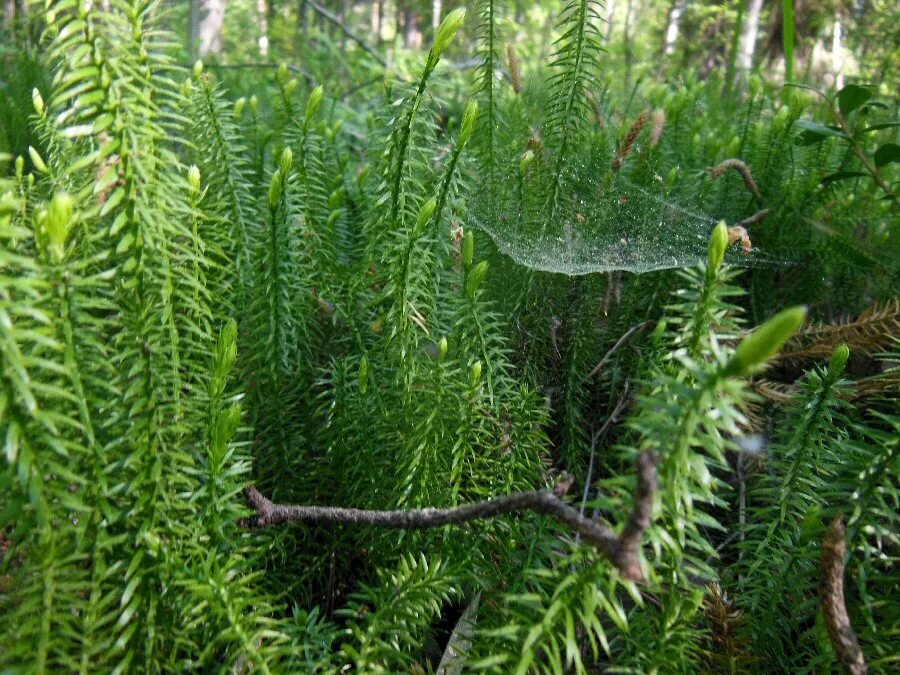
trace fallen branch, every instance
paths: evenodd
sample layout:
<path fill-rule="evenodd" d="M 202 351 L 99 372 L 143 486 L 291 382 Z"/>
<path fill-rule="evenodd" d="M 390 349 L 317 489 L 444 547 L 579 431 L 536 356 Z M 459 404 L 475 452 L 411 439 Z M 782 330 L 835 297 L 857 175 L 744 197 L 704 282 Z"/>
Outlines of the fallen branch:
<path fill-rule="evenodd" d="M 845 532 L 842 516 L 838 515 L 829 527 L 822 545 L 822 552 L 820 564 L 822 608 L 826 627 L 835 652 L 846 671 L 852 675 L 863 675 L 868 672 L 865 659 L 847 613 L 844 596 L 843 579 L 845 568 L 844 557 L 846 549 Z"/>
<path fill-rule="evenodd" d="M 256 514 L 243 520 L 241 525 L 257 528 L 292 522 L 365 525 L 394 529 L 426 529 L 497 517 L 520 511 L 532 511 L 539 514 L 552 516 L 591 544 L 617 567 L 624 578 L 631 580 L 641 580 L 643 576 L 640 560 L 640 547 L 643 531 L 649 526 L 656 483 L 656 457 L 648 452 L 640 454 L 637 464 L 637 484 L 634 506 L 621 535 L 617 537 L 612 529 L 594 520 L 586 518 L 561 499 L 573 482 L 565 479 L 552 491 L 541 491 L 517 493 L 478 503 L 452 508 L 432 508 L 386 511 L 320 506 L 279 505 L 264 497 L 253 485 L 246 489 L 247 497 Z"/>

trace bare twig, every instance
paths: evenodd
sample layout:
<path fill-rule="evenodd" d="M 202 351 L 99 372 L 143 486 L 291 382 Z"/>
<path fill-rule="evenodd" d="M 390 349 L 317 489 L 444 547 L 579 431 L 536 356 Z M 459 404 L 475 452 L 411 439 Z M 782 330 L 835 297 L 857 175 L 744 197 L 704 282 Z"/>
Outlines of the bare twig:
<path fill-rule="evenodd" d="M 636 576 L 625 574 L 626 578 L 641 579 L 640 551 L 643 532 L 650 526 L 656 478 L 656 459 L 650 452 L 644 452 L 639 457 L 637 469 L 637 484 L 633 508 L 623 530 L 619 536 L 616 549 L 610 558 L 614 565 L 621 570 L 636 571 Z"/>
<path fill-rule="evenodd" d="M 336 16 L 313 0 L 306 0 L 306 4 L 322 17 L 336 26 L 343 32 L 345 36 L 358 45 L 367 53 L 373 57 L 379 64 L 386 68 L 388 67 L 386 60 L 373 48 L 365 41 L 353 32 Z"/>
<path fill-rule="evenodd" d="M 761 221 L 772 212 L 770 208 L 764 208 L 736 224 L 735 227 L 747 228 Z"/>
<path fill-rule="evenodd" d="M 628 404 L 630 400 L 628 396 L 630 383 L 626 380 L 622 395 L 616 404 L 612 412 L 599 430 L 592 435 L 591 450 L 588 469 L 584 487 L 582 500 L 580 510 L 582 516 L 589 496 L 590 488 L 593 478 L 593 468 L 596 448 L 598 444 L 604 437 L 613 424 L 618 421 L 618 417 Z"/>
<path fill-rule="evenodd" d="M 591 371 L 588 375 L 588 379 L 599 373 L 619 347 L 635 332 L 645 327 L 650 324 L 649 320 L 635 325 L 628 329 L 604 356 Z"/>
<path fill-rule="evenodd" d="M 826 627 L 835 652 L 846 671 L 852 675 L 864 675 L 867 671 L 866 661 L 849 619 L 845 603 L 843 581 L 845 567 L 844 558 L 846 550 L 845 531 L 842 515 L 839 514 L 830 525 L 823 542 L 821 559 L 820 563 L 822 608 Z"/>
<path fill-rule="evenodd" d="M 543 491 L 517 493 L 482 502 L 454 508 L 429 508 L 409 510 L 385 511 L 335 507 L 286 505 L 274 503 L 252 486 L 247 488 L 246 496 L 257 514 L 241 522 L 246 527 L 260 527 L 293 522 L 367 525 L 393 529 L 425 529 L 496 517 L 520 511 L 532 511 L 539 514 L 552 516 L 591 544 L 617 567 L 624 578 L 631 580 L 641 580 L 643 576 L 639 553 L 642 533 L 649 525 L 656 482 L 656 457 L 648 451 L 640 455 L 637 465 L 637 485 L 633 509 L 620 537 L 607 526 L 584 516 L 560 499 L 572 483 L 565 480 L 553 492 Z"/>

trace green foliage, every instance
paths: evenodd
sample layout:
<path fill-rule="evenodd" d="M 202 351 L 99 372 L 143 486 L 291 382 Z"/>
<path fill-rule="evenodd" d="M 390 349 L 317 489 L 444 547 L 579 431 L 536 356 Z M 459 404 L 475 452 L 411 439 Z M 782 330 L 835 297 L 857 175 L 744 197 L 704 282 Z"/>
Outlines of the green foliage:
<path fill-rule="evenodd" d="M 890 313 L 898 288 L 895 212 L 896 124 L 874 89 L 854 82 L 819 102 L 797 87 L 778 94 L 754 75 L 741 92 L 687 71 L 680 86 L 616 76 L 617 54 L 604 52 L 603 7 L 591 0 L 563 2 L 545 27 L 554 45 L 546 65 L 524 44 L 517 64 L 504 48 L 521 3 L 480 2 L 468 25 L 478 42 L 474 85 L 464 84 L 450 61 L 466 48 L 463 10 L 448 13 L 422 60 L 403 55 L 381 94 L 343 91 L 327 45 L 289 46 L 290 7 L 270 17 L 274 48 L 318 55 L 296 66 L 238 83 L 219 63 L 184 68 L 168 31 L 182 11 L 142 0 L 52 1 L 30 5 L 39 51 L 16 26 L 20 69 L 0 104 L 0 668 L 14 672 L 431 672 L 442 662 L 466 672 L 572 672 L 825 671 L 835 659 L 819 609 L 818 561 L 826 523 L 841 511 L 847 520 L 847 610 L 873 672 L 896 669 L 898 508 L 896 353 L 876 360 L 850 335 L 826 365 L 781 359 L 764 382 L 754 379 L 809 314 L 826 323 L 881 301 Z M 451 507 L 551 486 L 562 471 L 574 475 L 573 507 L 621 532 L 627 530 L 637 482 L 633 462 L 645 452 L 659 463 L 650 521 L 640 550 L 641 582 L 625 581 L 616 565 L 550 518 L 529 512 L 432 530 L 388 530 L 354 525 L 246 527 L 245 489 L 251 484 L 277 502 L 376 509 Z M 256 10 L 240 3 L 231 23 Z"/>

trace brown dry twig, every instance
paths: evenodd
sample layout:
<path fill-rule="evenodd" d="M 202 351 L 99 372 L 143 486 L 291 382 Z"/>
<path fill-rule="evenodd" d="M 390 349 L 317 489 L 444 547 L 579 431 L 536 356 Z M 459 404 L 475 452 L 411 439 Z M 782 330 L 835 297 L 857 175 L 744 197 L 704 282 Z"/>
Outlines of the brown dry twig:
<path fill-rule="evenodd" d="M 826 627 L 835 652 L 846 671 L 852 675 L 863 675 L 868 672 L 866 662 L 848 615 L 845 603 L 843 581 L 845 567 L 844 558 L 846 550 L 845 531 L 842 516 L 839 514 L 830 525 L 823 542 L 820 564 L 822 608 Z"/>
<path fill-rule="evenodd" d="M 539 514 L 551 516 L 581 536 L 614 564 L 625 579 L 638 581 L 644 578 L 640 559 L 640 547 L 643 532 L 650 524 L 657 473 L 656 469 L 657 459 L 651 452 L 644 452 L 639 456 L 637 464 L 637 483 L 634 506 L 620 536 L 616 536 L 612 529 L 597 521 L 585 517 L 560 499 L 571 485 L 571 481 L 564 478 L 554 491 L 540 491 L 516 493 L 490 500 L 453 508 L 431 508 L 386 511 L 322 506 L 306 506 L 277 504 L 265 497 L 252 485 L 245 490 L 255 515 L 245 519 L 240 523 L 246 527 L 261 527 L 294 522 L 364 525 L 393 529 L 425 529 L 497 517 L 520 511 L 532 511 Z"/>
<path fill-rule="evenodd" d="M 612 356 L 625 341 L 634 333 L 650 325 L 652 321 L 644 321 L 629 328 L 617 341 L 604 356 L 594 367 L 587 376 L 587 380 L 601 372 L 604 366 L 608 363 Z"/>
<path fill-rule="evenodd" d="M 735 227 L 745 228 L 745 229 L 763 220 L 772 210 L 768 208 L 764 208 L 752 215 L 737 223 Z"/>

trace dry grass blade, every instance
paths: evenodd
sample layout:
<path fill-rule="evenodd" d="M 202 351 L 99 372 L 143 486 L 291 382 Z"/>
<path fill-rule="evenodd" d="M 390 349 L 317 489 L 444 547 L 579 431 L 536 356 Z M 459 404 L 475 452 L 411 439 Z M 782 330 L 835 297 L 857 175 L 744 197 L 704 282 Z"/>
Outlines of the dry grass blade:
<path fill-rule="evenodd" d="M 449 639 L 436 671 L 436 675 L 458 675 L 463 672 L 468 652 L 471 649 L 480 598 L 480 590 L 475 595 L 458 620 Z"/>

